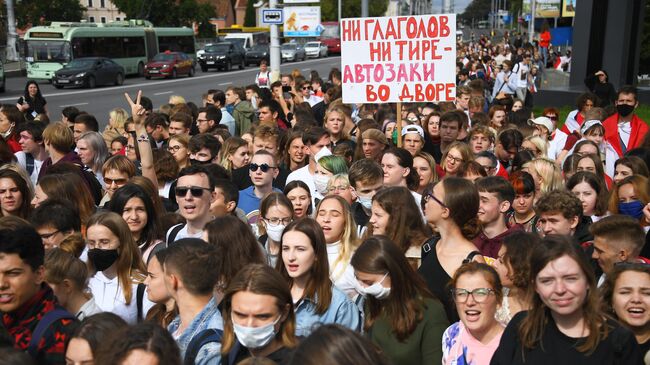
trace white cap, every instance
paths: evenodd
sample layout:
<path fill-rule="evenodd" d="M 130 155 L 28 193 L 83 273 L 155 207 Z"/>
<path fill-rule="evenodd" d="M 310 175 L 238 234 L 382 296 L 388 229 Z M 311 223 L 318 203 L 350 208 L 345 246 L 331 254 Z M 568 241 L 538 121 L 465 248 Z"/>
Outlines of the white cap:
<path fill-rule="evenodd" d="M 603 126 L 602 125 L 601 121 L 597 120 L 588 120 L 584 122 L 580 128 L 580 132 L 583 136 L 587 130 L 594 126 L 599 125 Z"/>
<path fill-rule="evenodd" d="M 528 122 L 529 125 L 539 125 L 544 126 L 551 134 L 554 130 L 553 123 L 550 118 L 542 116 L 541 116 L 534 119 L 529 119 Z"/>
<path fill-rule="evenodd" d="M 405 136 L 407 134 L 411 133 L 415 133 L 419 134 L 422 138 L 423 140 L 425 137 L 424 132 L 422 127 L 418 125 L 408 125 L 403 127 L 401 132 L 401 136 Z"/>

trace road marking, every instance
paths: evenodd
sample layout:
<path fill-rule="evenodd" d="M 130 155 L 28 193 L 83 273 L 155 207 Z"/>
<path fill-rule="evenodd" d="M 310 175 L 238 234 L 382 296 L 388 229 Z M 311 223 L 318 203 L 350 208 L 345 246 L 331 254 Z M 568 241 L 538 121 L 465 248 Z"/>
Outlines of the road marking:
<path fill-rule="evenodd" d="M 174 92 L 172 91 L 167 91 L 163 92 L 155 93 L 153 95 L 157 96 L 159 95 L 170 94 Z"/>
<path fill-rule="evenodd" d="M 179 83 L 201 79 L 205 79 L 231 75 L 235 75 L 248 72 L 257 72 L 257 69 L 249 69 L 233 71 L 226 74 L 219 73 L 176 79 L 166 80 L 154 82 L 142 82 L 130 85 L 115 86 L 106 88 L 101 88 L 86 90 L 63 92 L 47 94 L 43 94 L 43 97 L 48 97 L 52 98 L 57 97 L 72 95 L 106 92 L 116 92 L 116 91 L 143 87 L 148 86 L 164 85 L 168 84 Z M 299 63 L 306 64 L 327 61 L 334 59 L 333 56 L 332 58 L 322 59 L 315 59 L 306 61 L 296 62 L 289 64 L 284 64 L 281 66 L 290 67 Z M 15 96 L 0 98 L 0 101 L 13 101 L 19 96 L 13 95 Z"/>
<path fill-rule="evenodd" d="M 301 71 L 306 72 L 312 70 L 309 68 L 303 68 L 305 69 L 301 69 Z"/>
<path fill-rule="evenodd" d="M 59 107 L 63 108 L 73 106 L 78 106 L 87 105 L 90 103 L 78 103 L 74 104 L 60 105 Z"/>
<path fill-rule="evenodd" d="M 231 82 L 226 82 L 224 83 L 219 83 L 218 86 L 220 86 L 229 85 L 233 83 Z"/>

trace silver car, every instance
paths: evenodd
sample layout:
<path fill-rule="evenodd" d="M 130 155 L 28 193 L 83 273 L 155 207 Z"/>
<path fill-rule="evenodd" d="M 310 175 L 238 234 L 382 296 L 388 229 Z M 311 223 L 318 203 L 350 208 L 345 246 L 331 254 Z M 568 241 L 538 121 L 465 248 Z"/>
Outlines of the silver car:
<path fill-rule="evenodd" d="M 293 43 L 286 43 L 281 46 L 281 55 L 282 61 L 294 61 L 305 60 L 306 56 L 305 49 L 301 46 L 297 44 Z"/>
<path fill-rule="evenodd" d="M 307 57 L 309 58 L 313 58 L 328 57 L 328 49 L 326 45 L 319 41 L 315 41 L 313 42 L 309 42 L 304 45 L 304 49 Z"/>

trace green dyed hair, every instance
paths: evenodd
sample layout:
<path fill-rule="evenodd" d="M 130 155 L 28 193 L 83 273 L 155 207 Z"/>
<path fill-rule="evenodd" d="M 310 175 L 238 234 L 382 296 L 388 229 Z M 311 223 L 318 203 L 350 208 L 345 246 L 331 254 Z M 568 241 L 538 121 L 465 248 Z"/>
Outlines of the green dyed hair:
<path fill-rule="evenodd" d="M 325 156 L 319 159 L 318 163 L 325 169 L 335 175 L 343 173 L 347 174 L 348 168 L 345 160 L 343 157 L 332 155 L 328 156 Z"/>

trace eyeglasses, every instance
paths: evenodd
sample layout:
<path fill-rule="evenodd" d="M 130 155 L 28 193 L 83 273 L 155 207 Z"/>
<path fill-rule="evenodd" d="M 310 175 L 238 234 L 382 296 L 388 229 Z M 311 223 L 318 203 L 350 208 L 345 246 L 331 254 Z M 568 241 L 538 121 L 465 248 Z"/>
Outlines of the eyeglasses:
<path fill-rule="evenodd" d="M 39 234 L 39 236 L 43 239 L 48 239 L 60 232 L 60 230 L 56 230 L 50 233 L 43 234 Z"/>
<path fill-rule="evenodd" d="M 258 165 L 259 164 L 252 163 L 249 165 L 249 169 L 251 172 L 255 172 L 259 169 L 257 168 L 261 169 L 262 172 L 265 173 L 269 171 L 269 169 L 274 169 L 278 167 L 274 166 L 270 166 L 267 164 L 266 163 Z"/>
<path fill-rule="evenodd" d="M 346 190 L 351 186 L 349 185 L 341 185 L 339 186 L 332 186 L 328 187 L 327 191 L 329 192 L 333 192 Z"/>
<path fill-rule="evenodd" d="M 188 191 L 190 192 L 193 197 L 199 198 L 203 196 L 204 191 L 211 191 L 211 189 L 203 187 L 195 186 L 183 187 L 179 187 L 177 186 L 175 190 L 175 195 L 178 197 L 184 197 L 186 196 Z"/>
<path fill-rule="evenodd" d="M 437 203 L 444 208 L 448 208 L 447 207 L 442 201 L 437 198 L 431 193 L 426 193 L 423 197 L 423 199 L 425 203 L 429 201 L 429 199 L 432 199 Z"/>
<path fill-rule="evenodd" d="M 286 225 L 290 224 L 293 220 L 291 217 L 283 218 L 279 218 L 273 217 L 275 218 L 264 218 L 264 222 L 265 221 L 271 226 L 276 226 L 280 224 Z"/>
<path fill-rule="evenodd" d="M 302 89 L 303 90 L 311 90 L 311 87 L 307 86 L 303 86 Z"/>
<path fill-rule="evenodd" d="M 209 120 L 205 119 L 197 119 L 197 121 L 196 119 L 197 123 L 207 122 Z"/>
<path fill-rule="evenodd" d="M 466 303 L 470 295 L 473 297 L 474 301 L 478 303 L 482 303 L 486 301 L 490 294 L 496 292 L 492 289 L 488 288 L 477 288 L 471 291 L 464 289 L 457 289 L 451 289 L 451 294 L 457 303 Z"/>
<path fill-rule="evenodd" d="M 113 185 L 114 184 L 118 186 L 124 185 L 127 183 L 127 179 L 122 178 L 114 179 L 104 177 L 104 181 L 107 186 Z"/>
<path fill-rule="evenodd" d="M 446 157 L 447 160 L 451 162 L 452 161 L 456 163 L 460 164 L 464 162 L 464 160 L 463 158 L 459 158 L 453 157 L 454 156 L 448 154 Z"/>
<path fill-rule="evenodd" d="M 173 146 L 170 146 L 167 148 L 168 152 L 174 153 L 179 151 L 182 147 L 183 146 L 177 145 Z"/>

